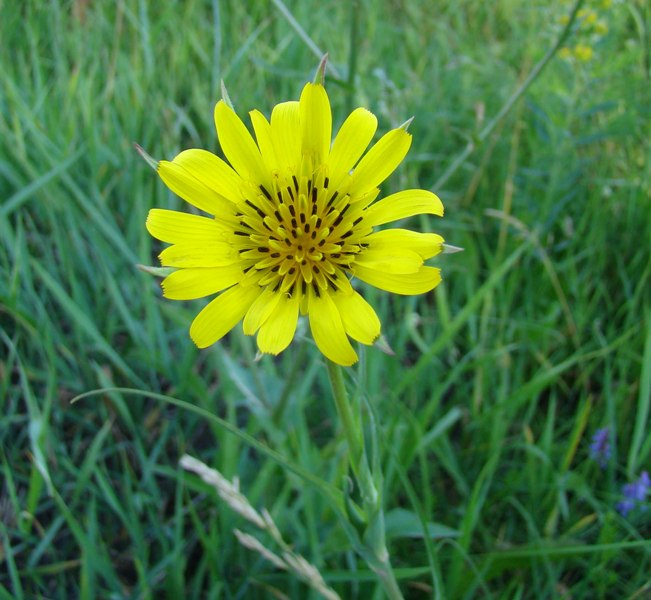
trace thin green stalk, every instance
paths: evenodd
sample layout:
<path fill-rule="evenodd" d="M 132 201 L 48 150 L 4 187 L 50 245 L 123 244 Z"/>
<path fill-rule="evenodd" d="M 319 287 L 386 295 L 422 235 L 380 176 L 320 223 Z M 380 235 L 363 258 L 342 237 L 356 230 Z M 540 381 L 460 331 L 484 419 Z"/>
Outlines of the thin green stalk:
<path fill-rule="evenodd" d="M 358 47 L 357 40 L 359 28 L 359 15 L 361 11 L 361 4 L 360 0 L 353 0 L 350 5 L 350 44 L 348 62 L 347 85 L 348 83 L 347 100 L 347 114 L 351 113 L 354 109 L 355 97 L 355 82 L 357 67 L 357 51 Z"/>
<path fill-rule="evenodd" d="M 545 67 L 565 41 L 569 35 L 573 24 L 584 0 L 577 0 L 570 14 L 568 22 L 555 42 L 541 60 L 537 63 L 523 83 L 518 87 L 494 118 L 487 124 L 474 141 L 470 141 L 466 147 L 434 184 L 433 189 L 440 190 L 458 169 L 477 148 L 483 142 L 488 138 L 493 131 L 506 117 L 517 102 L 539 76 Z"/>
<path fill-rule="evenodd" d="M 357 423 L 352 411 L 343 379 L 343 375 L 341 367 L 329 360 L 326 360 L 327 368 L 334 399 L 338 415 L 343 427 L 348 443 L 350 456 L 349 461 L 356 475 L 358 466 L 363 453 L 363 437 Z"/>
<path fill-rule="evenodd" d="M 388 597 L 392 600 L 402 600 L 403 597 L 392 569 L 386 543 L 385 526 L 381 492 L 374 482 L 383 480 L 379 465 L 376 468 L 377 472 L 373 475 L 369 467 L 363 432 L 359 421 L 355 418 L 345 386 L 341 367 L 328 360 L 326 362 L 336 408 L 349 445 L 349 461 L 361 495 L 363 512 L 366 518 L 366 529 L 363 536 L 363 557 L 380 580 Z"/>

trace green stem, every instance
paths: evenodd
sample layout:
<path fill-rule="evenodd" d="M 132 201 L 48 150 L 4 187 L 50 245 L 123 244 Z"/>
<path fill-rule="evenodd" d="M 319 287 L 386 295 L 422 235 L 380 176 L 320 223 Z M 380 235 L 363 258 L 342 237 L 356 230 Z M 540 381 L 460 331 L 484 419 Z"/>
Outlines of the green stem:
<path fill-rule="evenodd" d="M 363 455 L 363 448 L 364 444 L 362 435 L 352 411 L 345 386 L 341 367 L 329 360 L 326 361 L 329 377 L 337 412 L 346 436 L 349 448 L 350 455 L 349 460 L 355 474 L 358 475 L 358 466 Z"/>
<path fill-rule="evenodd" d="M 355 97 L 355 82 L 357 67 L 357 55 L 358 45 L 357 41 L 359 26 L 359 16 L 361 12 L 360 0 L 353 0 L 350 5 L 350 26 L 350 44 L 348 62 L 348 67 L 347 82 L 348 86 L 347 99 L 347 114 L 351 113 L 354 109 Z"/>
<path fill-rule="evenodd" d="M 535 66 L 522 84 L 517 88 L 498 113 L 477 136 L 476 140 L 469 143 L 461 153 L 435 183 L 432 189 L 439 190 L 446 183 L 458 169 L 477 148 L 493 131 L 509 113 L 515 104 L 534 82 L 565 41 L 569 35 L 573 24 L 584 0 L 577 0 L 571 12 L 569 20 L 556 41 L 540 61 Z"/>
<path fill-rule="evenodd" d="M 364 437 L 361 425 L 353 412 L 345 386 L 341 367 L 327 359 L 327 368 L 337 412 L 346 436 L 349 447 L 349 460 L 362 500 L 363 510 L 367 520 L 367 528 L 363 537 L 364 557 L 381 582 L 388 597 L 392 600 L 404 600 L 392 569 L 386 543 L 384 519 L 381 491 L 376 488 L 375 481 L 382 481 L 382 473 L 375 473 L 375 480 L 369 466 Z"/>

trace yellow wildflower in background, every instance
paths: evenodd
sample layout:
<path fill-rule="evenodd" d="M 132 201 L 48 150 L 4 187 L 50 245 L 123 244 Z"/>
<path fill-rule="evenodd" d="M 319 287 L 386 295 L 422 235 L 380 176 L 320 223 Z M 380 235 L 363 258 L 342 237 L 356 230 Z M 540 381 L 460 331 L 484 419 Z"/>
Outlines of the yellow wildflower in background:
<path fill-rule="evenodd" d="M 322 84 L 308 82 L 298 100 L 275 105 L 269 122 L 258 110 L 250 112 L 255 141 L 236 113 L 222 100 L 215 107 L 215 122 L 220 145 L 231 166 L 209 151 L 197 149 L 183 151 L 170 162 L 161 160 L 156 168 L 163 181 L 176 194 L 214 218 L 160 209 L 150 210 L 146 228 L 156 239 L 173 244 L 160 254 L 161 265 L 177 269 L 161 282 L 165 297 L 182 301 L 218 294 L 195 318 L 189 332 L 197 347 L 208 347 L 220 339 L 243 319 L 244 334 L 257 336 L 257 345 L 263 353 L 280 354 L 293 339 L 299 314 L 307 315 L 314 340 L 324 356 L 341 365 L 352 365 L 358 358 L 348 338 L 370 345 L 380 336 L 380 322 L 374 310 L 350 284 L 353 277 L 392 293 L 412 295 L 431 291 L 440 281 L 440 270 L 423 263 L 440 252 L 443 240 L 440 235 L 400 229 L 375 230 L 380 226 L 418 214 L 443 215 L 443 204 L 433 192 L 417 189 L 401 191 L 376 202 L 380 184 L 397 168 L 411 145 L 411 136 L 404 126 L 388 132 L 364 155 L 377 129 L 377 117 L 362 107 L 349 114 L 331 145 L 332 119 L 329 99 Z"/>

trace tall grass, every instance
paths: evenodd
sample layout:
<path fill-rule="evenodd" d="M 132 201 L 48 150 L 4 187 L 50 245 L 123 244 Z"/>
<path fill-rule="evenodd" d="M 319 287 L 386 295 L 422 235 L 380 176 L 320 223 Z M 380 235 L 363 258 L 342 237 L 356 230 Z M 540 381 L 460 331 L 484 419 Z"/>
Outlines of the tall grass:
<path fill-rule="evenodd" d="M 119 1 L 97 2 L 0 2 L 0 470 L 0 598 L 263 598 L 279 591 L 291 598 L 308 597 L 309 588 L 239 545 L 232 531 L 247 524 L 222 504 L 209 487 L 181 471 L 177 462 L 186 451 L 234 477 L 253 505 L 269 509 L 287 541 L 316 566 L 343 598 L 379 597 L 376 580 L 350 549 L 326 496 L 264 452 L 200 413 L 214 413 L 298 467 L 340 487 L 347 467 L 322 360 L 305 331 L 281 358 L 255 361 L 255 345 L 238 331 L 210 350 L 198 352 L 186 332 L 200 304 L 163 301 L 156 283 L 134 265 L 155 263 L 158 249 L 143 229 L 149 207 L 183 207 L 132 150 L 135 141 L 160 159 L 192 146 L 218 151 L 211 115 L 223 79 L 240 114 L 296 97 L 325 50 L 338 76 L 327 83 L 338 124 L 351 104 L 366 106 L 378 114 L 383 132 L 412 116 L 413 149 L 383 190 L 433 186 L 471 140 L 477 147 L 437 192 L 446 204 L 446 218 L 420 222 L 466 251 L 441 258 L 445 281 L 432 295 L 399 299 L 367 290 L 378 310 L 394 357 L 368 348 L 346 383 L 365 397 L 379 425 L 392 562 L 407 597 L 430 597 L 440 571 L 443 598 L 642 598 L 651 593 L 650 512 L 616 513 L 621 486 L 651 467 L 651 327 L 649 239 L 651 218 L 650 8 L 641 0 L 600 8 L 609 28 L 588 63 L 555 59 L 498 128 L 479 144 L 478 135 L 553 42 L 565 10 L 557 2 L 436 2 L 361 0 L 354 29 L 348 3 L 275 3 Z M 616 444 L 604 471 L 587 454 L 592 433 L 609 426 Z M 70 399 L 91 389 L 130 388 L 173 396 L 199 408 L 193 412 L 150 396 L 108 391 L 71 405 Z"/>

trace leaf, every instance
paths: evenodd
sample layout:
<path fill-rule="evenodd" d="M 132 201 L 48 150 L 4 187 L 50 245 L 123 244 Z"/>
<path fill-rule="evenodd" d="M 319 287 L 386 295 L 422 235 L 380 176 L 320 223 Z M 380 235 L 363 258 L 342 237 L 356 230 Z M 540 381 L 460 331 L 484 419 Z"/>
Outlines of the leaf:
<path fill-rule="evenodd" d="M 418 516 L 412 511 L 400 508 L 397 508 L 392 510 L 385 515 L 385 528 L 387 538 L 422 538 L 424 533 L 421 522 Z M 430 538 L 435 539 L 457 537 L 461 534 L 456 530 L 438 523 L 427 522 L 427 533 Z"/>

